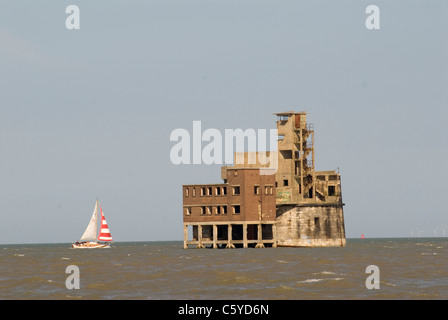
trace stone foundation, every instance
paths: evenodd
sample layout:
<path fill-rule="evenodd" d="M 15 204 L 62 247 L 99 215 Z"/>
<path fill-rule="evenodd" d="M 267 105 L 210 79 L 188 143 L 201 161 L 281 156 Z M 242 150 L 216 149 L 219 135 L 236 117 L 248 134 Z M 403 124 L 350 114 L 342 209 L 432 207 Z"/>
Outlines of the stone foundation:
<path fill-rule="evenodd" d="M 343 206 L 340 202 L 333 204 L 323 204 L 289 205 L 279 206 L 277 210 L 276 228 L 277 232 L 277 246 L 292 247 L 342 247 L 346 245 L 345 231 L 343 211 Z"/>

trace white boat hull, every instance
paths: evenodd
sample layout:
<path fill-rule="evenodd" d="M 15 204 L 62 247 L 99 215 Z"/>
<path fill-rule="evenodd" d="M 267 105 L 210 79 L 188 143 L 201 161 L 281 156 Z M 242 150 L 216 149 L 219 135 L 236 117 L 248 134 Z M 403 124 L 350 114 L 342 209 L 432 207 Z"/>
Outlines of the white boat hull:
<path fill-rule="evenodd" d="M 105 244 L 94 242 L 87 242 L 83 243 L 76 243 L 72 244 L 72 248 L 81 249 L 86 249 L 103 248 L 110 248 L 110 246 L 109 244 Z"/>

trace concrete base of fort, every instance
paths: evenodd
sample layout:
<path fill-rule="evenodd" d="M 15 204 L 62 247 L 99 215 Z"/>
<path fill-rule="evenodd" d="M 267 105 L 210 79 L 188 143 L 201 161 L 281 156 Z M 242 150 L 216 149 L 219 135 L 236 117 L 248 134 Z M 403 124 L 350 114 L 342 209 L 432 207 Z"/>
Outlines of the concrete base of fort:
<path fill-rule="evenodd" d="M 317 204 L 295 205 L 282 205 L 277 208 L 277 218 L 276 222 L 277 238 L 277 246 L 292 247 L 342 247 L 346 245 L 345 228 L 344 223 L 343 206 L 340 202 L 333 204 Z"/>

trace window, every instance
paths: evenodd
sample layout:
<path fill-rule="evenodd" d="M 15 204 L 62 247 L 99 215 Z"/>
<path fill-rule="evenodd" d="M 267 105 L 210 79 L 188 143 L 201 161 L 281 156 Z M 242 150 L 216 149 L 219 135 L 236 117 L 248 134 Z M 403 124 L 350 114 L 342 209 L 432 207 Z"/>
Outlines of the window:
<path fill-rule="evenodd" d="M 221 196 L 221 188 L 220 187 L 216 187 L 215 190 L 215 195 L 219 196 L 220 194 Z"/>
<path fill-rule="evenodd" d="M 254 195 L 259 195 L 259 191 L 260 187 L 258 186 L 254 186 Z"/>
<path fill-rule="evenodd" d="M 200 208 L 200 214 L 203 215 L 205 214 L 206 210 L 207 209 L 203 206 L 201 207 Z"/>
<path fill-rule="evenodd" d="M 185 188 L 185 197 L 189 197 L 189 188 Z"/>
<path fill-rule="evenodd" d="M 316 227 L 316 228 L 320 228 L 319 217 L 315 217 L 314 219 L 314 223 Z"/>
<path fill-rule="evenodd" d="M 233 213 L 236 214 L 240 214 L 240 205 L 234 205 L 233 208 Z"/>
<path fill-rule="evenodd" d="M 212 212 L 212 207 L 211 206 L 207 206 L 206 209 L 206 214 L 211 214 Z"/>
<path fill-rule="evenodd" d="M 233 195 L 239 195 L 240 193 L 240 186 L 234 186 L 233 189 Z"/>
<path fill-rule="evenodd" d="M 222 187 L 222 195 L 226 195 L 227 193 L 227 187 Z"/>
<path fill-rule="evenodd" d="M 284 159 L 292 159 L 292 150 L 280 150 L 280 153 Z"/>
<path fill-rule="evenodd" d="M 288 184 L 289 184 L 287 179 L 286 179 L 284 180 L 283 181 L 283 186 L 288 186 Z"/>
<path fill-rule="evenodd" d="M 195 197 L 196 195 L 196 190 L 193 186 L 192 191 L 192 196 Z"/>
<path fill-rule="evenodd" d="M 273 186 L 266 186 L 265 189 L 265 194 L 268 195 L 273 195 Z"/>
<path fill-rule="evenodd" d="M 216 209 L 216 214 L 219 214 L 217 215 L 221 214 L 221 206 L 217 206 Z"/>
<path fill-rule="evenodd" d="M 334 196 L 335 194 L 335 186 L 328 186 L 328 195 L 330 196 Z"/>
<path fill-rule="evenodd" d="M 185 214 L 187 215 L 191 215 L 191 207 L 185 207 Z"/>
<path fill-rule="evenodd" d="M 222 214 L 227 214 L 227 206 L 222 206 Z"/>
<path fill-rule="evenodd" d="M 212 194 L 212 187 L 201 187 L 201 196 L 211 196 Z"/>

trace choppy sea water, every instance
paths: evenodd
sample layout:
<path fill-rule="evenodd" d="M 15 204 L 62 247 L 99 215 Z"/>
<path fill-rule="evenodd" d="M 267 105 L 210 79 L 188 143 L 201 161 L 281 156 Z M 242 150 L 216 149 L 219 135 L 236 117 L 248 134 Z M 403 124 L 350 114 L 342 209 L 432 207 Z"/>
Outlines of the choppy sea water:
<path fill-rule="evenodd" d="M 114 243 L 110 249 L 73 250 L 69 244 L 0 245 L 0 299 L 190 299 L 194 300 L 295 299 L 448 299 L 448 238 L 420 238 L 398 239 L 348 239 L 345 248 L 318 248 L 212 249 L 183 249 L 183 242 L 130 242 Z M 371 274 L 365 272 L 368 265 L 376 265 L 379 270 L 380 289 L 367 289 L 366 280 Z M 70 264 L 79 268 L 79 289 L 67 289 L 65 280 L 73 274 L 65 272 Z"/>

